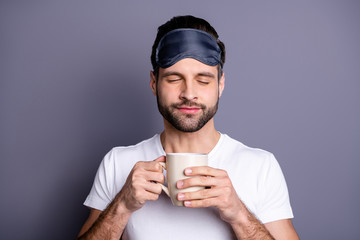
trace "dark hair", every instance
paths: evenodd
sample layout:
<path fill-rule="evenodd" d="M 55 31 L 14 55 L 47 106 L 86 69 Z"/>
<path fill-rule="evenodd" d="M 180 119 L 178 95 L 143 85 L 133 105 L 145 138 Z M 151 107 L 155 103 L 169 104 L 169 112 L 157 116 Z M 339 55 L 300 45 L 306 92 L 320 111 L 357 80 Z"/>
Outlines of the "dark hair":
<path fill-rule="evenodd" d="M 222 68 L 225 62 L 225 46 L 223 42 L 219 40 L 219 37 L 216 31 L 206 20 L 189 15 L 184 16 L 178 16 L 174 17 L 163 25 L 159 26 L 156 38 L 152 47 L 151 60 L 155 76 L 158 77 L 158 67 L 156 63 L 155 57 L 156 49 L 162 37 L 167 33 L 173 30 L 181 28 L 192 28 L 204 31 L 212 35 L 216 40 L 222 52 L 221 55 L 221 60 L 219 68 L 219 78 L 222 74 Z"/>

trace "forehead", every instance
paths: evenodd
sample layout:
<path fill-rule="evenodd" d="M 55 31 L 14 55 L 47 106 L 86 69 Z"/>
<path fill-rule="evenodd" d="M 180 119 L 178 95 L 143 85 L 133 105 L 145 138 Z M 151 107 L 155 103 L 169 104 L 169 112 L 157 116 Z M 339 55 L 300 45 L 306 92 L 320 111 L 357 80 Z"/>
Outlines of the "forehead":
<path fill-rule="evenodd" d="M 207 72 L 214 74 L 212 75 L 217 75 L 218 67 L 219 66 L 210 66 L 203 63 L 197 60 L 190 58 L 185 58 L 181 60 L 180 60 L 170 67 L 166 68 L 159 68 L 159 74 L 160 76 L 166 73 L 171 72 L 178 72 L 179 74 L 186 75 L 196 75 L 200 73 Z"/>

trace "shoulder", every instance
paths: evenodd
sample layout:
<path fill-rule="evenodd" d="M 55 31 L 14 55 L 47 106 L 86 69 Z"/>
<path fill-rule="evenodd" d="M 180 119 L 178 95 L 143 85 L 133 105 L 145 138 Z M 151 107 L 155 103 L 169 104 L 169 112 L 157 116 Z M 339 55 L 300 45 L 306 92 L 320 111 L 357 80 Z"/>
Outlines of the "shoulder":
<path fill-rule="evenodd" d="M 161 149 L 159 146 L 159 135 L 157 134 L 152 137 L 148 139 L 142 141 L 134 145 L 124 146 L 118 146 L 111 149 L 105 156 L 103 160 L 105 164 L 114 164 L 122 159 L 126 162 L 132 163 L 135 161 L 148 161 L 152 160 L 161 154 Z"/>
<path fill-rule="evenodd" d="M 214 156 L 214 166 L 227 170 L 230 174 L 239 175 L 240 173 L 249 177 L 253 177 L 257 178 L 265 174 L 265 176 L 270 169 L 278 168 L 279 166 L 277 161 L 275 157 L 271 152 L 258 148 L 250 147 L 237 140 L 234 139 L 224 134 L 222 142 L 218 150 Z M 247 176 L 250 174 L 252 176 Z"/>
<path fill-rule="evenodd" d="M 234 139 L 229 136 L 225 134 L 223 134 L 223 145 L 222 149 L 225 150 L 234 157 L 239 157 L 239 158 L 251 160 L 252 162 L 261 161 L 261 162 L 266 161 L 273 161 L 274 156 L 271 152 L 258 148 L 250 147 L 239 141 Z"/>
<path fill-rule="evenodd" d="M 115 147 L 110 150 L 109 154 L 115 155 L 120 154 L 124 154 L 139 153 L 139 151 L 145 151 L 149 149 L 154 149 L 157 144 L 157 139 L 158 141 L 159 135 L 157 134 L 152 137 L 148 139 L 142 141 L 134 145 L 124 146 L 119 146 Z"/>

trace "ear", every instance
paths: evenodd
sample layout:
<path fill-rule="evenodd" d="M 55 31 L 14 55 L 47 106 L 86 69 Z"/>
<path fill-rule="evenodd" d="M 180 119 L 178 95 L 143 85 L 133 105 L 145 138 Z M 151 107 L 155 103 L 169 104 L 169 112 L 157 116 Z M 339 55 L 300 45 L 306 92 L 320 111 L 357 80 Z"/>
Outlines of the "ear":
<path fill-rule="evenodd" d="M 156 96 L 156 78 L 153 71 L 150 71 L 150 86 L 152 90 L 153 95 Z"/>
<path fill-rule="evenodd" d="M 221 77 L 219 81 L 219 98 L 220 98 L 225 87 L 225 73 L 223 72 Z"/>

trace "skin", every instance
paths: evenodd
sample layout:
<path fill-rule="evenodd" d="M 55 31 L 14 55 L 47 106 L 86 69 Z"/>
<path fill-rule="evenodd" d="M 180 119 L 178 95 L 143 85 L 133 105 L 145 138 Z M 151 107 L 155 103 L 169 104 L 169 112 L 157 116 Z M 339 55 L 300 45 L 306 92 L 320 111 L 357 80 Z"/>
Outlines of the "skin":
<path fill-rule="evenodd" d="M 290 219 L 286 219 L 262 224 L 250 213 L 238 196 L 226 171 L 209 167 L 193 167 L 185 170 L 185 174 L 193 177 L 176 182 L 179 189 L 195 186 L 209 186 L 211 187 L 197 192 L 178 194 L 178 199 L 184 202 L 185 206 L 189 208 L 210 207 L 215 207 L 219 209 L 221 219 L 231 225 L 238 239 L 299 239 Z M 178 105 L 171 107 L 175 103 L 180 103 L 185 100 L 211 107 L 215 106 L 225 87 L 225 78 L 223 73 L 221 79 L 217 79 L 217 67 L 206 65 L 194 59 L 183 59 L 167 69 L 159 68 L 159 77 L 157 81 L 151 72 L 150 86 L 154 95 L 158 97 L 162 104 L 170 109 L 185 125 L 194 125 L 203 113 L 204 110 L 200 108 L 196 109 L 188 106 Z M 156 201 L 161 191 L 161 186 L 155 182 L 164 183 L 164 177 L 162 167 L 158 162 L 162 162 L 166 159 L 162 156 L 151 162 L 138 162 L 131 171 L 123 188 L 104 212 L 92 208 L 90 214 L 79 234 L 79 239 L 119 239 L 131 214 L 142 207 L 146 201 Z M 212 117 L 200 130 L 193 132 L 186 132 L 180 131 L 173 126 L 164 118 L 164 130 L 161 135 L 161 141 L 165 152 L 182 152 L 207 153 L 211 151 L 217 143 L 220 137 L 214 126 L 214 121 Z"/>

